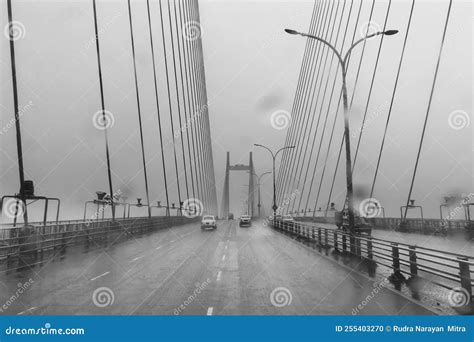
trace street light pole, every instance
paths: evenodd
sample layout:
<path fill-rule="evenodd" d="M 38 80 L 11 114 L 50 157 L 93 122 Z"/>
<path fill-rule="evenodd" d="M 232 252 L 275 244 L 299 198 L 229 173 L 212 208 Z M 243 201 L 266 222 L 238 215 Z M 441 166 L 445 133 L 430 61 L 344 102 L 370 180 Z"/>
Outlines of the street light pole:
<path fill-rule="evenodd" d="M 324 39 L 308 34 L 289 29 L 285 29 L 285 32 L 294 35 L 298 35 L 316 40 L 328 46 L 334 53 L 337 57 L 341 66 L 342 72 L 342 90 L 344 114 L 344 135 L 346 155 L 346 172 L 347 194 L 348 215 L 349 223 L 349 227 L 351 234 L 354 234 L 354 214 L 353 191 L 352 167 L 349 128 L 349 115 L 348 100 L 346 76 L 347 74 L 347 66 L 348 58 L 353 49 L 359 44 L 366 40 L 376 36 L 383 35 L 389 36 L 397 34 L 398 30 L 390 30 L 374 33 L 362 38 L 357 41 L 349 48 L 344 56 L 332 45 Z"/>
<path fill-rule="evenodd" d="M 273 173 L 269 171 L 264 173 L 259 176 L 255 173 L 252 173 L 253 175 L 257 177 L 258 195 L 258 216 L 260 219 L 261 215 L 261 193 L 260 188 L 261 182 L 261 178 L 266 175 L 271 173 Z M 249 172 L 250 174 L 250 171 Z"/>
<path fill-rule="evenodd" d="M 276 162 L 276 158 L 280 152 L 286 149 L 292 149 L 296 147 L 294 146 L 290 146 L 284 147 L 280 149 L 275 153 L 274 154 L 272 150 L 265 146 L 260 144 L 254 144 L 254 146 L 260 147 L 265 149 L 271 153 L 273 161 L 273 167 L 272 171 L 273 175 L 273 203 L 272 207 L 273 213 L 273 220 L 275 219 L 276 215 L 276 211 L 278 207 L 276 203 L 276 176 L 275 172 L 276 166 L 275 167 Z"/>

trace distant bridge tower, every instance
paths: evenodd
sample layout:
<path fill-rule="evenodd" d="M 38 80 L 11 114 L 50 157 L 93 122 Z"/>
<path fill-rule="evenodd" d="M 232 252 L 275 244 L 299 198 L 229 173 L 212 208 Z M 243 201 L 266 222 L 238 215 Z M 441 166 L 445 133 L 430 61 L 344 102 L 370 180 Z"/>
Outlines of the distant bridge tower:
<path fill-rule="evenodd" d="M 254 177 L 255 171 L 253 161 L 252 152 L 249 153 L 249 164 L 247 165 L 242 164 L 230 165 L 230 152 L 227 152 L 226 163 L 226 169 L 224 185 L 223 198 L 221 214 L 222 217 L 227 217 L 229 213 L 230 192 L 229 188 L 230 176 L 230 171 L 247 171 L 249 175 L 248 197 L 249 209 L 250 210 L 249 215 L 254 216 L 255 210 L 255 200 Z"/>

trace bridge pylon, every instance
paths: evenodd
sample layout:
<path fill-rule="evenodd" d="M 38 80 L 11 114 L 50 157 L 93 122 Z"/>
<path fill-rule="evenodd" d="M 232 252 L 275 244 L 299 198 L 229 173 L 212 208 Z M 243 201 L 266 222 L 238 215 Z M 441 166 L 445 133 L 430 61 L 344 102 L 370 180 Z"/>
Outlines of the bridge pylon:
<path fill-rule="evenodd" d="M 252 152 L 249 153 L 249 165 L 240 164 L 232 165 L 230 163 L 230 152 L 227 152 L 226 161 L 226 167 L 224 184 L 223 197 L 221 209 L 221 216 L 224 218 L 228 217 L 229 213 L 230 197 L 230 191 L 229 187 L 230 179 L 230 171 L 247 171 L 249 174 L 248 199 L 248 206 L 249 210 L 248 214 L 254 217 L 255 211 L 255 198 L 254 175 L 255 171 L 253 161 Z"/>

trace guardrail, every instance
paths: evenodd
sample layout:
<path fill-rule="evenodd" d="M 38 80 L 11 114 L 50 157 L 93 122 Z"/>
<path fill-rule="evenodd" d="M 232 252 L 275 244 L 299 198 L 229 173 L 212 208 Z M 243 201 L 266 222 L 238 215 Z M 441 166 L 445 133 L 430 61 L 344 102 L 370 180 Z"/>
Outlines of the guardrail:
<path fill-rule="evenodd" d="M 392 270 L 394 275 L 401 274 L 414 278 L 421 278 L 450 290 L 461 287 L 472 304 L 472 298 L 474 282 L 474 257 L 413 245 L 392 241 L 374 238 L 370 236 L 352 235 L 337 229 L 324 228 L 309 224 L 297 222 L 285 222 L 278 220 L 271 223 L 275 228 L 315 242 L 324 247 L 331 248 L 340 252 L 347 252 L 380 265 L 387 267 Z"/>
<path fill-rule="evenodd" d="M 366 218 L 367 222 L 375 229 L 381 229 L 400 230 L 400 225 L 403 221 L 406 225 L 405 230 L 418 233 L 429 233 L 448 234 L 455 231 L 467 231 L 467 227 L 471 225 L 473 221 L 463 220 L 455 220 L 427 219 L 412 218 L 402 219 L 398 217 L 388 217 L 386 218 L 377 217 L 373 218 Z M 294 219 L 298 221 L 335 224 L 335 220 L 333 216 L 329 216 L 325 217 L 321 216 L 299 216 Z"/>
<path fill-rule="evenodd" d="M 168 216 L 166 217 L 141 217 L 111 220 L 111 219 L 96 220 L 90 221 L 76 220 L 56 222 L 38 223 L 33 223 L 26 226 L 18 226 L 14 227 L 6 225 L 0 227 L 0 260 L 26 253 L 34 253 L 107 238 L 111 233 L 120 233 L 133 234 L 143 232 L 148 230 L 157 229 L 194 222 L 199 218 L 193 219 L 182 216 Z"/>

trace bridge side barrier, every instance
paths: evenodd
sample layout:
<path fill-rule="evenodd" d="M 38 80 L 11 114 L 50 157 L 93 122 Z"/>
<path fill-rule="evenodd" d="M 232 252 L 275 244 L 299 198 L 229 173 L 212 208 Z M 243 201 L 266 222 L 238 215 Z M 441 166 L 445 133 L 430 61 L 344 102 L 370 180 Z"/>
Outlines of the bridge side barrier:
<path fill-rule="evenodd" d="M 393 270 L 393 274 L 397 276 L 404 274 L 412 279 L 421 278 L 449 290 L 462 288 L 472 301 L 474 281 L 474 257 L 460 254 L 392 241 L 374 238 L 370 236 L 352 235 L 337 229 L 318 227 L 317 225 L 297 222 L 285 222 L 281 220 L 274 220 L 271 225 L 276 229 L 284 231 L 315 242 L 321 246 L 343 252 L 351 253 L 357 256 Z"/>
<path fill-rule="evenodd" d="M 414 232 L 425 234 L 425 233 L 448 234 L 452 232 L 458 232 L 465 231 L 471 222 L 467 220 L 462 220 L 452 219 L 448 220 L 434 219 L 428 219 L 426 218 L 422 219 L 412 218 L 402 219 L 398 217 L 388 217 L 386 218 L 377 217 L 373 218 L 366 218 L 366 219 L 374 229 L 400 230 L 400 225 L 403 220 L 406 224 L 405 229 Z M 302 216 L 300 217 L 295 217 L 295 220 L 305 222 L 325 223 L 330 224 L 335 224 L 335 220 L 333 216 L 321 217 L 316 216 L 312 217 L 308 216 Z"/>
<path fill-rule="evenodd" d="M 26 227 L 22 226 L 12 227 L 13 226 L 0 228 L 0 261 L 10 257 L 28 253 L 35 253 L 82 243 L 103 240 L 109 238 L 113 233 L 128 235 L 139 233 L 149 230 L 160 229 L 190 223 L 200 218 L 192 219 L 182 216 L 170 216 L 168 217 L 154 217 L 150 218 L 144 217 L 135 218 L 117 219 L 113 221 L 109 219 L 89 221 L 79 220 L 63 221 L 58 223 L 50 222 L 45 225 L 43 223 L 31 224 Z"/>

